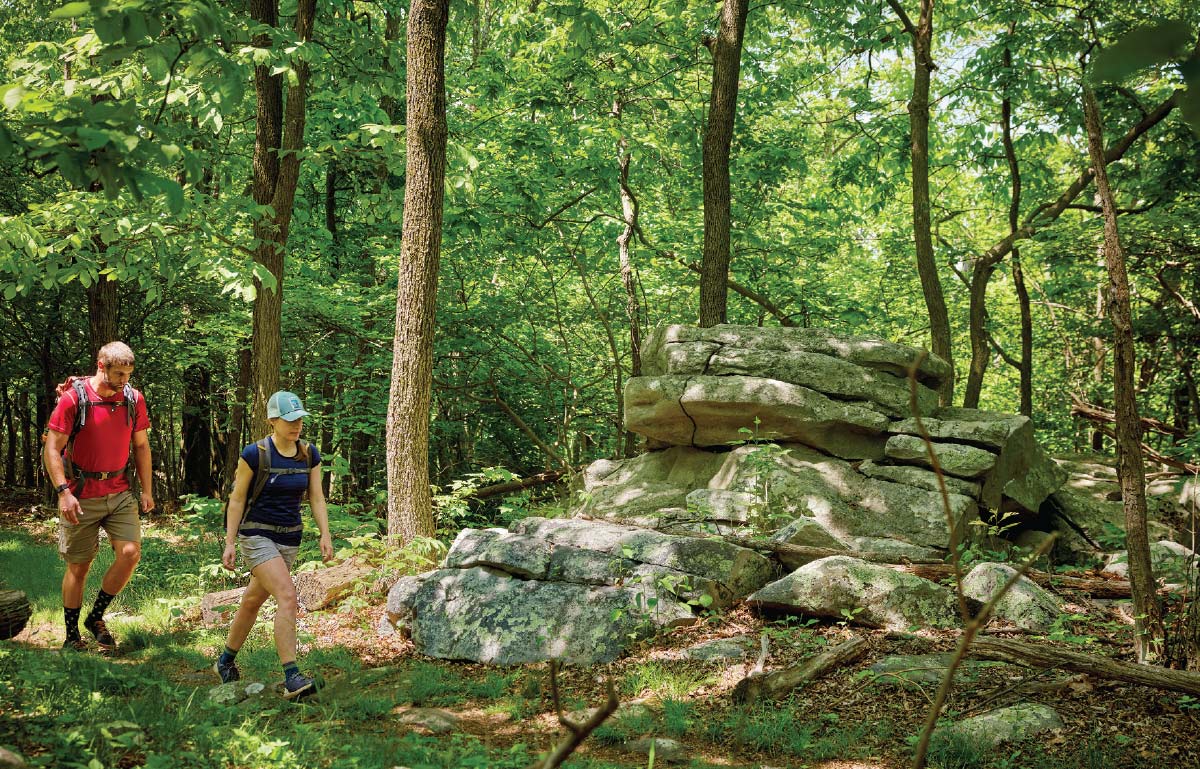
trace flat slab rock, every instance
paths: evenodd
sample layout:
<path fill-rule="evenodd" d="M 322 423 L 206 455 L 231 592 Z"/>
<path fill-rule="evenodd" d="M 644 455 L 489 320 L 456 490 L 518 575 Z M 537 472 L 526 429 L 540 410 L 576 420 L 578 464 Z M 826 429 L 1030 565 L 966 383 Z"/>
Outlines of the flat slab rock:
<path fill-rule="evenodd" d="M 415 577 L 402 578 L 393 588 L 388 601 L 388 612 L 406 624 L 418 652 L 437 658 L 507 665 L 557 659 L 573 665 L 590 665 L 613 661 L 633 642 L 660 628 L 695 622 L 691 608 L 644 585 L 634 588 L 554 583 L 520 579 L 493 569 L 476 567 L 467 569 L 442 569 Z"/>
<path fill-rule="evenodd" d="M 749 439 L 802 443 L 846 459 L 882 458 L 889 417 L 862 405 L 839 401 L 806 387 L 763 377 L 741 376 L 644 376 L 628 378 L 624 392 L 624 414 L 626 429 L 669 445 L 720 446 Z"/>
<path fill-rule="evenodd" d="M 694 622 L 693 606 L 724 606 L 766 584 L 775 574 L 773 562 L 755 551 L 718 540 L 668 534 L 642 528 L 589 520 L 527 518 L 515 523 L 512 529 L 463 530 L 452 546 L 441 569 L 397 581 L 388 594 L 387 616 L 410 635 L 419 652 L 433 657 L 503 664 L 517 664 L 554 659 L 584 666 L 613 660 L 634 641 L 667 627 Z"/>
<path fill-rule="evenodd" d="M 922 351 L 876 337 L 839 334 L 827 329 L 788 327 L 759 327 L 722 324 L 705 328 L 683 325 L 662 325 L 649 334 L 643 347 L 643 370 L 648 374 L 668 373 L 672 358 L 690 354 L 686 347 L 699 343 L 709 345 L 714 349 L 734 349 L 796 353 L 813 353 L 836 358 L 858 366 L 904 378 L 918 359 L 917 378 L 923 384 L 935 391 L 951 372 L 950 365 L 935 355 L 925 354 L 922 359 Z"/>

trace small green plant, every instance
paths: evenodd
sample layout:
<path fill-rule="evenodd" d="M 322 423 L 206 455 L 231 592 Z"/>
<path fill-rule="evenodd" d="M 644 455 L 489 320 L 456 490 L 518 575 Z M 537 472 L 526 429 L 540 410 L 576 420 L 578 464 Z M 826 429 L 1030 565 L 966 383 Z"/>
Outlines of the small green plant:
<path fill-rule="evenodd" d="M 1050 629 L 1047 633 L 1047 637 L 1053 640 L 1082 645 L 1091 644 L 1097 641 L 1096 636 L 1076 633 L 1074 628 L 1080 623 L 1085 622 L 1090 618 L 1086 615 L 1068 613 L 1058 614 L 1051 624 Z"/>

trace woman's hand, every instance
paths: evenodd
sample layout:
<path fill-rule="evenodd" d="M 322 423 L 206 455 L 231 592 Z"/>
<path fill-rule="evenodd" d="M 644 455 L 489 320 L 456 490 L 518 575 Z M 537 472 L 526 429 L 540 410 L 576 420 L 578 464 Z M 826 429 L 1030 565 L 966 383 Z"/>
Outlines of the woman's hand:
<path fill-rule="evenodd" d="M 230 571 L 235 571 L 236 561 L 236 544 L 232 543 L 227 543 L 225 546 L 222 557 L 222 563 L 225 568 Z"/>
<path fill-rule="evenodd" d="M 320 545 L 323 561 L 326 562 L 333 560 L 334 556 L 334 550 L 331 539 L 331 535 L 329 533 L 325 533 L 320 536 Z"/>

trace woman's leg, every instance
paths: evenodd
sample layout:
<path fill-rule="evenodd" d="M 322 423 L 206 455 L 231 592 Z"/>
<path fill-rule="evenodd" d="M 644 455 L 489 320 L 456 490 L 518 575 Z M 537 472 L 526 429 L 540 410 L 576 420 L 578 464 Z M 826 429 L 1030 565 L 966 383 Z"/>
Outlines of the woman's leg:
<path fill-rule="evenodd" d="M 288 566 L 282 557 L 277 557 L 255 567 L 252 571 L 253 577 L 267 593 L 274 597 L 277 605 L 274 622 L 274 640 L 281 663 L 290 663 L 296 661 L 296 628 L 297 598 L 294 584 Z"/>
<path fill-rule="evenodd" d="M 226 641 L 226 646 L 233 651 L 239 650 L 252 629 L 262 605 L 270 594 L 263 586 L 259 579 L 252 574 L 250 582 L 243 594 L 241 601 L 233 619 Z M 276 560 L 282 562 L 281 558 Z"/>

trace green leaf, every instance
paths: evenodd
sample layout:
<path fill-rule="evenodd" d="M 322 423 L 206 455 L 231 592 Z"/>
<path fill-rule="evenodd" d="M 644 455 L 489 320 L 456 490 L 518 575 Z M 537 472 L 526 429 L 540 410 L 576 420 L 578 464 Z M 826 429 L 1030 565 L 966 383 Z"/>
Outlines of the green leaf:
<path fill-rule="evenodd" d="M 61 19 L 76 18 L 87 14 L 91 8 L 90 2 L 70 2 L 53 11 L 49 14 L 49 18 L 56 19 Z"/>
<path fill-rule="evenodd" d="M 1165 21 L 1136 28 L 1125 34 L 1113 45 L 1099 53 L 1093 60 L 1089 76 L 1092 82 L 1120 82 L 1139 70 L 1169 61 L 1181 55 L 1191 39 L 1191 31 L 1186 23 L 1173 21 Z"/>

